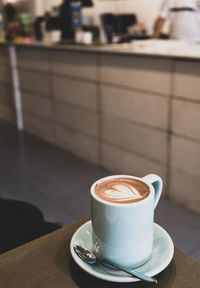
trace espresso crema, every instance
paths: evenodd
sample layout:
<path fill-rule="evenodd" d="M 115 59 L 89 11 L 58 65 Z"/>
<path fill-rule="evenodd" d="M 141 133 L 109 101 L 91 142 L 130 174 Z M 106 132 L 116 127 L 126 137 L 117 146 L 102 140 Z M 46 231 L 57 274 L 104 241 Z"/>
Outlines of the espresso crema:
<path fill-rule="evenodd" d="M 150 191 L 150 189 L 148 185 L 143 182 L 136 179 L 128 178 L 114 178 L 112 179 L 103 181 L 96 184 L 95 189 L 95 194 L 101 199 L 109 202 L 122 204 L 120 203 L 132 203 L 140 201 L 144 199 L 149 195 Z"/>

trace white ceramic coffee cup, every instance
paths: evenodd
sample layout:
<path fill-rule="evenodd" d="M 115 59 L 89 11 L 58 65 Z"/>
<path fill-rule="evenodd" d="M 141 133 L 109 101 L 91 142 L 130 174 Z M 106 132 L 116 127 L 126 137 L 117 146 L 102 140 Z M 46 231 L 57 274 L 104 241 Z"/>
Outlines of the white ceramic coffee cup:
<path fill-rule="evenodd" d="M 154 212 L 160 198 L 162 191 L 163 183 L 161 178 L 153 173 L 142 178 L 126 175 L 116 175 L 103 178 L 95 182 L 92 186 L 90 191 L 91 193 L 91 212 L 93 233 L 92 233 L 94 253 L 99 257 L 105 258 L 123 266 L 134 268 L 141 266 L 150 259 L 152 253 L 153 243 L 153 234 Z M 148 185 L 150 192 L 146 198 L 140 201 L 131 203 L 114 203 L 106 201 L 98 197 L 95 192 L 95 185 L 103 181 L 112 179 L 115 178 L 129 178 L 136 179 Z"/>
<path fill-rule="evenodd" d="M 75 42 L 78 44 L 82 44 L 83 42 L 83 36 L 84 32 L 82 30 L 78 29 L 75 31 Z"/>
<path fill-rule="evenodd" d="M 91 32 L 87 31 L 89 32 L 84 32 L 83 35 L 83 43 L 86 45 L 91 45 L 93 41 L 93 36 L 92 32 Z"/>

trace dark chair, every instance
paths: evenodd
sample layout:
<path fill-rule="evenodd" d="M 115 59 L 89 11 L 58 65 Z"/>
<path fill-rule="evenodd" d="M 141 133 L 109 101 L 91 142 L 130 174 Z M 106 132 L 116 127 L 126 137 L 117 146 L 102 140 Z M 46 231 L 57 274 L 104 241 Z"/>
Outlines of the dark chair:
<path fill-rule="evenodd" d="M 60 228 L 60 225 L 48 222 L 45 221 L 42 212 L 36 207 L 31 204 L 19 201 L 4 199 L 0 198 L 0 254 L 5 252 L 18 246 L 26 243 Z"/>

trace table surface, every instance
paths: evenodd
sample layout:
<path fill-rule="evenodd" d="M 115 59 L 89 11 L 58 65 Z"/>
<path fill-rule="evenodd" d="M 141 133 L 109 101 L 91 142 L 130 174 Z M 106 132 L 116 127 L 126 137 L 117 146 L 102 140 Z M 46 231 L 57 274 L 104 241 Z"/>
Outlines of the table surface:
<path fill-rule="evenodd" d="M 152 284 L 152 285 L 140 282 L 134 283 L 112 283 L 97 279 L 82 271 L 74 262 L 70 254 L 70 241 L 73 234 L 79 226 L 89 220 L 89 218 L 78 221 L 72 224 L 17 248 L 1 255 L 0 256 L 0 287 L 5 288 L 13 288 L 18 287 L 23 288 L 48 288 L 67 288 L 83 287 L 92 288 L 102 287 L 107 288 L 111 287 L 116 288 L 121 287 L 126 288 L 130 287 L 135 288 L 153 287 L 156 285 Z M 194 259 L 175 248 L 175 254 L 173 259 L 169 266 L 162 272 L 156 276 L 158 280 L 157 288 L 161 287 L 164 288 L 195 288 L 200 287 L 200 263 L 195 260 Z"/>

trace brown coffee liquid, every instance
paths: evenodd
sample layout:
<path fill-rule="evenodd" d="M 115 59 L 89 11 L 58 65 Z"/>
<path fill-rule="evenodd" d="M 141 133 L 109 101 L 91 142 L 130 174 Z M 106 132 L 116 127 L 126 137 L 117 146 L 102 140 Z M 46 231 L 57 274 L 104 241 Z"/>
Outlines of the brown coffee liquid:
<path fill-rule="evenodd" d="M 150 191 L 150 189 L 148 185 L 141 181 L 136 179 L 128 178 L 114 178 L 112 179 L 103 181 L 96 184 L 95 189 L 95 194 L 101 199 L 109 202 L 122 204 L 138 202 L 144 199 L 149 195 Z"/>

